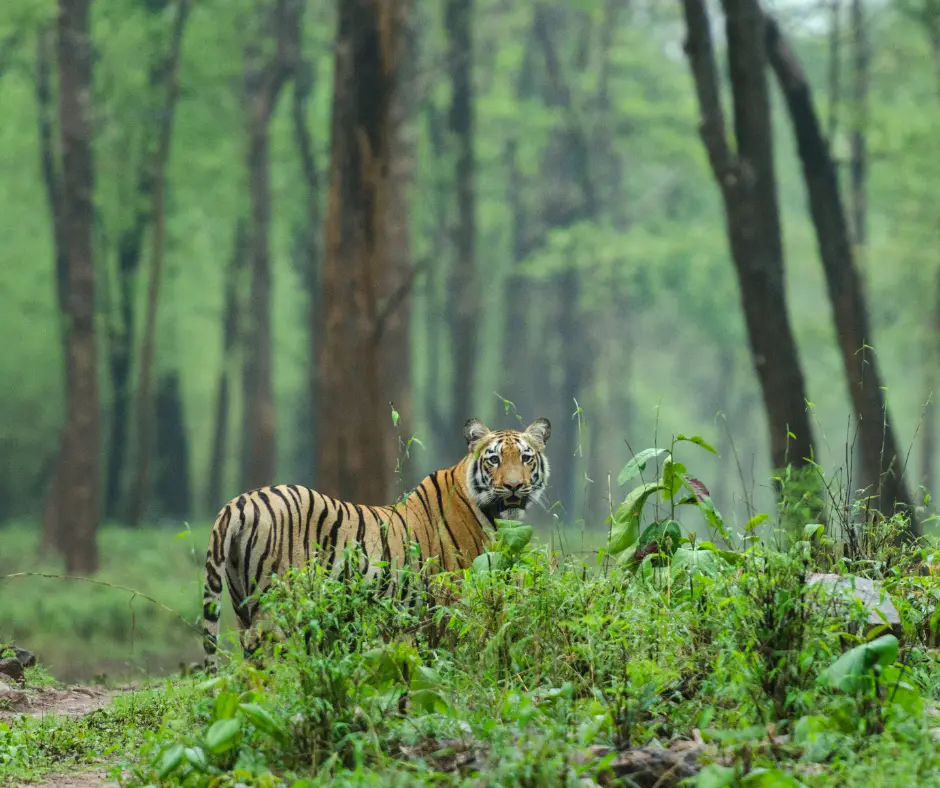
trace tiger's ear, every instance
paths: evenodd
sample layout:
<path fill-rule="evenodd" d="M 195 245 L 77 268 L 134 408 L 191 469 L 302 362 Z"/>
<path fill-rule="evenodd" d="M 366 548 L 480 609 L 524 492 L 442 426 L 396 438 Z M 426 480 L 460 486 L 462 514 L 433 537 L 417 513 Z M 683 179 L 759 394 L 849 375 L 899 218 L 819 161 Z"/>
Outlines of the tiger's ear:
<path fill-rule="evenodd" d="M 489 434 L 490 430 L 486 426 L 481 420 L 473 418 L 467 421 L 464 428 L 464 436 L 467 442 L 468 447 L 472 448 L 474 444 L 478 442 Z"/>
<path fill-rule="evenodd" d="M 549 440 L 551 433 L 551 426 L 549 421 L 543 417 L 535 421 L 526 429 L 525 433 L 537 441 L 544 446 Z"/>

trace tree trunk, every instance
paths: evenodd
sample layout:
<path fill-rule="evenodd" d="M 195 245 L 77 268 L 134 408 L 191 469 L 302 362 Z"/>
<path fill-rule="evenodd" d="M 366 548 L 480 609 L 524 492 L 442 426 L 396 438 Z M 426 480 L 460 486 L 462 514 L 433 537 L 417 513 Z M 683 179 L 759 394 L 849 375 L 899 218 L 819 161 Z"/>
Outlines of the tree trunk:
<path fill-rule="evenodd" d="M 159 516 L 179 522 L 190 516 L 192 504 L 190 477 L 190 455 L 188 434 L 186 429 L 179 372 L 174 368 L 160 377 L 155 392 L 154 409 L 160 428 L 156 433 L 156 455 L 158 459 L 154 487 L 154 507 Z"/>
<path fill-rule="evenodd" d="M 41 168 L 53 233 L 56 300 L 58 305 L 60 338 L 64 370 L 65 388 L 69 390 L 68 337 L 68 284 L 69 272 L 61 178 L 57 166 L 57 154 L 55 146 L 55 108 L 52 89 L 52 70 L 54 66 L 55 30 L 50 27 L 39 31 L 37 43 L 36 94 Z M 59 497 L 61 486 L 61 466 L 64 448 L 64 428 L 60 435 L 43 508 L 40 549 L 44 551 L 55 550 L 61 553 L 65 547 L 60 530 L 60 513 L 62 506 Z"/>
<path fill-rule="evenodd" d="M 302 0 L 276 0 L 260 8 L 260 33 L 245 50 L 245 100 L 248 138 L 247 163 L 250 203 L 251 297 L 248 311 L 249 321 L 244 400 L 248 432 L 243 437 L 245 448 L 242 487 L 255 488 L 274 483 L 276 448 L 275 444 L 276 424 L 273 392 L 271 346 L 271 284 L 270 237 L 271 213 L 270 174 L 270 122 L 285 81 L 295 73 L 300 57 L 300 26 L 303 4 Z"/>
<path fill-rule="evenodd" d="M 456 155 L 454 172 L 456 196 L 457 218 L 453 233 L 456 256 L 448 287 L 448 310 L 451 338 L 451 357 L 453 361 L 451 422 L 457 426 L 473 416 L 477 355 L 477 339 L 480 302 L 476 254 L 475 111 L 473 89 L 473 30 L 474 0 L 447 0 L 445 8 L 445 24 L 448 36 L 447 64 L 452 90 L 448 121 L 451 144 Z M 460 434 L 454 426 L 454 435 Z"/>
<path fill-rule="evenodd" d="M 153 165 L 151 256 L 140 361 L 137 401 L 137 467 L 129 507 L 128 524 L 134 528 L 139 525 L 147 506 L 153 418 L 151 395 L 151 382 L 155 343 L 157 315 L 164 260 L 165 222 L 165 191 L 166 169 L 171 149 L 173 121 L 179 96 L 179 68 L 183 36 L 190 9 L 190 0 L 178 0 L 166 70 L 165 92 Z"/>
<path fill-rule="evenodd" d="M 403 456 L 404 449 L 397 441 L 409 439 L 414 425 L 412 386 L 411 334 L 411 292 L 416 270 L 412 257 L 408 204 L 408 191 L 412 182 L 415 163 L 415 147 L 409 126 L 414 112 L 414 75 L 413 56 L 416 51 L 413 37 L 417 34 L 411 15 L 411 0 L 400 0 L 399 12 L 403 27 L 398 57 L 401 64 L 390 109 L 392 130 L 386 186 L 384 228 L 386 261 L 382 268 L 384 278 L 380 289 L 385 295 L 378 320 L 379 351 L 382 361 L 381 388 L 401 417 L 396 430 L 387 431 L 389 442 L 386 456 L 390 458 L 387 485 L 398 494 L 408 491 L 417 481 L 413 462 Z"/>
<path fill-rule="evenodd" d="M 328 494 L 365 503 L 380 503 L 387 498 L 387 431 L 392 425 L 387 403 L 381 396 L 381 370 L 378 351 L 378 292 L 384 277 L 387 184 L 394 133 L 393 100 L 401 39 L 402 4 L 394 0 L 337 0 L 338 25 L 335 54 L 328 209 L 325 228 L 326 251 L 323 285 L 324 319 L 319 357 L 320 406 L 322 434 L 318 449 L 318 487 Z"/>
<path fill-rule="evenodd" d="M 720 94 L 718 73 L 704 0 L 683 0 L 687 29 L 686 51 L 694 80 L 701 119 L 701 137 L 723 199 L 730 250 L 736 270 L 752 356 L 764 400 L 770 439 L 772 467 L 777 471 L 789 465 L 801 468 L 812 455 L 812 434 L 806 407 L 805 383 L 786 306 L 782 247 L 773 163 L 769 92 L 767 85 L 762 14 L 755 0 L 724 0 L 730 77 L 733 95 L 736 152 L 728 144 Z"/>
<path fill-rule="evenodd" d="M 934 286 L 932 320 L 928 328 L 924 351 L 924 387 L 927 399 L 921 446 L 921 480 L 926 490 L 932 494 L 936 477 L 935 465 L 937 446 L 937 385 L 938 379 L 936 370 L 940 360 L 940 267 L 938 267 Z"/>
<path fill-rule="evenodd" d="M 547 228 L 558 228 L 597 218 L 599 204 L 591 171 L 591 140 L 573 101 L 573 91 L 565 76 L 552 31 L 558 27 L 544 6 L 537 6 L 534 18 L 533 30 L 545 62 L 547 103 L 562 108 L 565 116 L 564 126 L 556 136 L 551 167 L 562 188 L 548 189 L 543 205 L 543 222 Z M 557 308 L 556 329 L 559 333 L 559 363 L 561 370 L 561 385 L 554 407 L 559 413 L 554 439 L 557 443 L 556 465 L 561 481 L 558 486 L 560 500 L 567 511 L 572 513 L 578 486 L 577 466 L 581 451 L 578 419 L 574 415 L 577 407 L 584 404 L 585 396 L 584 388 L 592 378 L 591 361 L 593 354 L 580 306 L 581 272 L 570 266 L 554 282 L 554 301 Z M 542 374 L 547 379 L 549 370 L 543 368 Z"/>
<path fill-rule="evenodd" d="M 206 501 L 206 510 L 216 512 L 222 504 L 223 481 L 228 453 L 228 437 L 230 410 L 231 371 L 238 338 L 240 312 L 237 295 L 243 284 L 243 273 L 246 260 L 246 232 L 243 220 L 238 219 L 234 233 L 232 257 L 226 277 L 223 311 L 223 340 L 222 355 L 216 394 L 215 421 L 207 478 Z"/>
<path fill-rule="evenodd" d="M 315 486 L 317 478 L 316 452 L 314 448 L 318 442 L 317 430 L 319 425 L 317 398 L 318 391 L 317 350 L 319 341 L 318 328 L 322 303 L 320 296 L 320 284 L 322 261 L 322 244 L 321 173 L 315 157 L 313 140 L 307 121 L 307 103 L 313 82 L 312 64 L 305 61 L 298 65 L 298 70 L 294 78 L 292 113 L 294 136 L 301 162 L 301 167 L 306 190 L 306 223 L 302 230 L 303 256 L 303 279 L 308 294 L 309 373 L 308 415 L 301 421 L 310 425 L 307 439 L 309 450 L 305 455 L 309 455 L 310 473 L 310 484 Z"/>
<path fill-rule="evenodd" d="M 870 505 L 890 514 L 899 506 L 912 512 L 911 501 L 903 480 L 903 458 L 899 452 L 874 352 L 863 281 L 856 264 L 831 155 L 813 106 L 810 88 L 800 65 L 772 18 L 766 20 L 766 34 L 768 55 L 789 112 L 803 169 L 809 204 L 825 275 L 853 409 L 859 424 L 859 448 L 865 482 L 877 497 Z"/>
<path fill-rule="evenodd" d="M 852 53 L 853 57 L 852 106 L 852 124 L 850 142 L 850 172 L 852 203 L 852 236 L 855 246 L 855 253 L 860 269 L 864 271 L 867 242 L 867 139 L 869 64 L 868 39 L 862 0 L 851 0 Z"/>
<path fill-rule="evenodd" d="M 63 161 L 62 174 L 63 235 L 67 250 L 68 272 L 67 414 L 61 467 L 61 506 L 69 509 L 69 527 L 60 534 L 66 546 L 66 567 L 69 574 L 90 574 L 98 569 L 97 531 L 100 513 L 100 413 L 95 325 L 95 271 L 93 253 L 93 204 L 94 174 L 91 114 L 92 76 L 92 51 L 89 18 L 90 0 L 58 0 L 59 119 L 60 141 Z"/>

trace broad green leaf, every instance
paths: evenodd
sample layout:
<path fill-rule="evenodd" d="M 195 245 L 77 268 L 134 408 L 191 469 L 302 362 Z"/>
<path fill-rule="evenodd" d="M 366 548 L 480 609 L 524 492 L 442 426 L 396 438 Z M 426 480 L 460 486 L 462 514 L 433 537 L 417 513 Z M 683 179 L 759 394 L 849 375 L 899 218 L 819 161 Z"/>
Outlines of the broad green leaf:
<path fill-rule="evenodd" d="M 803 531 L 804 537 L 807 541 L 812 541 L 823 533 L 825 526 L 819 523 L 807 523 L 804 527 Z"/>
<path fill-rule="evenodd" d="M 674 462 L 672 457 L 667 457 L 664 461 L 661 481 L 664 487 L 662 494 L 663 498 L 667 500 L 672 498 L 679 490 L 683 486 L 682 478 L 686 473 L 687 469 L 682 463 Z"/>
<path fill-rule="evenodd" d="M 207 772 L 209 768 L 209 763 L 205 752 L 202 747 L 186 747 L 184 753 L 184 758 L 195 770 L 201 773 Z"/>
<path fill-rule="evenodd" d="M 749 533 L 755 529 L 764 522 L 769 519 L 769 514 L 765 513 L 760 513 L 750 518 L 745 528 L 745 532 Z"/>
<path fill-rule="evenodd" d="M 617 554 L 633 543 L 632 529 L 638 526 L 640 514 L 647 499 L 657 491 L 663 489 L 662 484 L 658 482 L 650 482 L 632 490 L 618 509 L 615 515 L 611 538 L 611 543 L 607 550 L 612 554 Z"/>
<path fill-rule="evenodd" d="M 664 454 L 669 454 L 668 449 L 656 448 L 647 448 L 636 455 L 627 462 L 619 474 L 617 482 L 619 487 L 621 486 L 644 471 L 650 460 L 653 460 Z"/>
<path fill-rule="evenodd" d="M 638 549 L 643 550 L 650 545 L 655 542 L 660 552 L 671 554 L 675 553 L 678 548 L 681 538 L 681 530 L 679 524 L 673 520 L 660 520 L 649 524 L 643 531 L 638 540 Z"/>
<path fill-rule="evenodd" d="M 511 557 L 515 557 L 521 554 L 532 538 L 533 532 L 533 526 L 505 520 L 505 524 L 500 527 L 497 534 L 497 544 L 503 546 Z"/>
<path fill-rule="evenodd" d="M 772 768 L 768 769 L 758 768 L 750 772 L 741 779 L 740 786 L 750 788 L 805 788 L 805 785 L 792 775 L 779 768 Z"/>
<path fill-rule="evenodd" d="M 273 738 L 279 742 L 285 742 L 288 738 L 288 729 L 274 717 L 271 712 L 256 703 L 242 703 L 239 708 L 244 713 L 247 718 L 255 727 Z"/>
<path fill-rule="evenodd" d="M 677 435 L 675 440 L 689 442 L 699 446 L 709 452 L 716 455 L 719 453 L 700 436 L 696 435 L 691 437 L 680 434 Z"/>
<path fill-rule="evenodd" d="M 234 748 L 241 731 L 242 719 L 236 715 L 236 717 L 218 720 L 206 731 L 205 738 L 206 749 L 213 754 L 221 754 Z"/>
<path fill-rule="evenodd" d="M 713 763 L 704 767 L 698 774 L 695 784 L 695 788 L 725 788 L 734 784 L 735 778 L 735 769 L 723 766 L 719 764 Z"/>
<path fill-rule="evenodd" d="M 236 715 L 239 703 L 239 697 L 237 693 L 229 691 L 221 691 L 217 697 L 214 706 L 214 715 L 216 720 L 220 720 L 232 718 Z"/>
<path fill-rule="evenodd" d="M 914 715 L 919 715 L 923 712 L 924 700 L 911 678 L 907 669 L 897 665 L 891 665 L 881 670 L 880 681 L 885 690 L 886 699 L 888 703 L 898 706 L 908 713 Z"/>
<path fill-rule="evenodd" d="M 824 685 L 854 694 L 868 689 L 872 686 L 871 674 L 876 665 L 884 667 L 894 664 L 898 655 L 898 640 L 894 635 L 886 634 L 874 640 L 851 649 L 839 657 L 836 661 L 820 674 L 818 681 Z"/>
<path fill-rule="evenodd" d="M 176 744 L 163 751 L 158 760 L 157 765 L 157 774 L 161 779 L 165 778 L 173 772 L 183 761 L 185 749 L 182 744 Z"/>
<path fill-rule="evenodd" d="M 683 547 L 673 553 L 670 566 L 674 575 L 684 571 L 692 575 L 697 573 L 712 576 L 716 575 L 720 570 L 723 562 L 717 552 L 705 549 L 694 549 Z"/>
<path fill-rule="evenodd" d="M 478 574 L 502 569 L 509 565 L 509 559 L 503 552 L 486 552 L 474 559 L 471 565 L 471 571 Z"/>

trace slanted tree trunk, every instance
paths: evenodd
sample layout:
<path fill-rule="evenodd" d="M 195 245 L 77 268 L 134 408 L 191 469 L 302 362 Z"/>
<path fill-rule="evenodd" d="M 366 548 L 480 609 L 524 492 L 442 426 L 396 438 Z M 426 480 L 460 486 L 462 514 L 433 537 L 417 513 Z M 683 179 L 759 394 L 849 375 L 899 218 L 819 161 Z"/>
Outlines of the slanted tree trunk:
<path fill-rule="evenodd" d="M 223 334 L 222 354 L 216 393 L 215 422 L 207 477 L 206 500 L 206 511 L 217 511 L 222 504 L 222 490 L 228 452 L 228 440 L 231 403 L 231 375 L 238 338 L 240 312 L 237 295 L 239 288 L 244 286 L 243 274 L 247 256 L 246 228 L 243 220 L 239 219 L 234 230 L 232 255 L 226 276 L 222 318 Z"/>
<path fill-rule="evenodd" d="M 938 266 L 934 286 L 932 315 L 924 345 L 924 388 L 927 396 L 921 442 L 921 482 L 932 496 L 936 479 L 935 465 L 937 446 L 937 422 L 938 394 L 937 385 L 938 381 L 937 368 L 940 363 L 940 266 Z"/>
<path fill-rule="evenodd" d="M 66 386 L 69 372 L 68 355 L 68 286 L 69 270 L 64 220 L 64 210 L 61 179 L 57 164 L 55 117 L 56 113 L 52 88 L 52 70 L 54 66 L 55 30 L 50 27 L 39 31 L 37 42 L 36 93 L 41 169 L 53 232 L 55 287 L 59 318 L 59 327 Z M 57 450 L 43 508 L 40 549 L 63 552 L 65 547 L 60 532 L 60 514 L 62 507 L 59 497 L 61 488 L 61 465 L 63 456 L 65 431 L 60 432 Z"/>
<path fill-rule="evenodd" d="M 391 428 L 391 417 L 381 392 L 381 369 L 377 339 L 379 290 L 384 277 L 387 185 L 392 146 L 395 138 L 393 105 L 401 42 L 402 6 L 398 0 L 337 0 L 338 29 L 336 37 L 328 208 L 325 229 L 326 251 L 323 284 L 324 311 L 319 354 L 321 437 L 318 447 L 318 487 L 328 494 L 365 503 L 380 503 L 387 498 L 387 430 Z"/>
<path fill-rule="evenodd" d="M 457 426 L 473 416 L 477 355 L 477 338 L 480 302 L 476 255 L 475 112 L 473 89 L 473 30 L 474 0 L 447 0 L 445 8 L 445 24 L 448 36 L 447 63 L 452 90 L 448 119 L 450 142 L 455 153 L 455 168 L 454 175 L 457 215 L 453 231 L 455 259 L 448 287 L 448 312 L 451 336 L 452 380 L 452 405 L 451 418 L 455 436 L 461 435 Z"/>
<path fill-rule="evenodd" d="M 69 574 L 91 574 L 98 569 L 97 531 L 100 513 L 100 412 L 95 325 L 95 270 L 93 254 L 93 203 L 94 175 L 91 115 L 92 75 L 92 51 L 89 18 L 90 0 L 58 0 L 59 129 L 63 165 L 62 172 L 63 239 L 66 249 L 68 273 L 67 411 L 60 477 L 61 514 L 68 510 L 68 528 L 61 529 L 60 537 L 66 545 L 66 567 Z"/>
<path fill-rule="evenodd" d="M 836 170 L 813 105 L 809 84 L 795 56 L 772 19 L 766 19 L 766 37 L 769 60 L 784 96 L 792 124 L 802 165 L 808 200 L 825 275 L 852 405 L 859 424 L 859 450 L 865 482 L 877 497 L 871 504 L 883 512 L 891 513 L 899 506 L 911 512 L 911 500 L 903 479 L 904 458 L 900 453 L 888 411 L 875 353 L 871 349 L 873 338 L 869 323 L 863 280 L 856 263 L 836 177 Z"/>
<path fill-rule="evenodd" d="M 729 244 L 738 279 L 752 357 L 764 400 L 770 441 L 772 467 L 777 471 L 789 464 L 800 468 L 812 455 L 812 433 L 806 407 L 806 387 L 786 306 L 783 254 L 772 152 L 772 138 L 762 14 L 755 0 L 724 0 L 730 77 L 732 87 L 736 151 L 729 146 L 720 93 L 718 72 L 704 0 L 683 0 L 687 31 L 686 52 L 690 64 L 701 117 L 700 133 L 723 201 Z"/>
<path fill-rule="evenodd" d="M 298 0 L 275 0 L 264 5 L 260 10 L 261 32 L 245 49 L 245 100 L 248 138 L 247 163 L 250 203 L 251 298 L 248 311 L 249 323 L 244 396 L 248 431 L 243 437 L 246 446 L 242 485 L 246 488 L 255 488 L 274 483 L 276 424 L 273 391 L 271 345 L 271 288 L 270 234 L 271 216 L 270 168 L 270 122 L 283 86 L 294 72 L 300 56 L 300 16 L 304 5 Z"/>
<path fill-rule="evenodd" d="M 165 94 L 153 163 L 153 180 L 151 213 L 151 255 L 140 359 L 136 412 L 137 418 L 137 456 L 136 473 L 129 506 L 128 523 L 132 528 L 139 525 L 147 506 L 153 418 L 151 395 L 151 382 L 156 336 L 157 313 L 164 261 L 165 221 L 165 191 L 166 169 L 170 154 L 172 140 L 173 120 L 179 96 L 179 66 L 182 48 L 182 40 L 190 10 L 190 0 L 178 0 L 176 14 L 166 66 Z"/>

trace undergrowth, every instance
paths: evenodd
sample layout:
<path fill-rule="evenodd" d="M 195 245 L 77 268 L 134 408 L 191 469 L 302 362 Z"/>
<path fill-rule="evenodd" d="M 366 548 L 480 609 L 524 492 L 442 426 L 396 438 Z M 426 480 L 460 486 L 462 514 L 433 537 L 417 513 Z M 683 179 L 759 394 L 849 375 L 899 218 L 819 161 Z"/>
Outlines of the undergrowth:
<path fill-rule="evenodd" d="M 705 484 L 689 473 L 686 450 L 711 449 L 701 438 L 678 436 L 669 448 L 637 453 L 620 474 L 624 502 L 610 511 L 608 543 L 595 560 L 583 561 L 532 543 L 530 526 L 502 521 L 493 549 L 462 574 L 438 576 L 407 602 L 380 597 L 353 571 L 334 579 L 316 565 L 277 580 L 261 602 L 272 637 L 254 661 L 229 648 L 218 677 L 179 680 L 115 706 L 80 720 L 46 722 L 17 718 L 0 723 L 0 778 L 29 777 L 63 763 L 80 764 L 111 756 L 125 786 L 322 785 L 522 785 L 526 786 L 653 785 L 737 786 L 940 785 L 935 701 L 940 696 L 936 644 L 940 622 L 938 556 L 928 541 L 896 538 L 907 528 L 904 518 L 872 516 L 862 508 L 825 512 L 826 486 L 809 484 L 805 475 L 774 518 L 757 514 L 744 524 L 725 523 Z M 825 584 L 809 580 L 817 572 L 877 580 L 893 597 L 902 624 L 872 623 L 862 604 L 832 596 Z M 679 752 L 694 751 L 692 775 L 663 770 L 652 777 L 629 770 L 631 752 Z M 659 517 L 645 518 L 646 503 L 655 498 Z"/>

